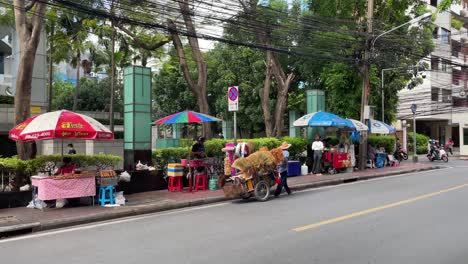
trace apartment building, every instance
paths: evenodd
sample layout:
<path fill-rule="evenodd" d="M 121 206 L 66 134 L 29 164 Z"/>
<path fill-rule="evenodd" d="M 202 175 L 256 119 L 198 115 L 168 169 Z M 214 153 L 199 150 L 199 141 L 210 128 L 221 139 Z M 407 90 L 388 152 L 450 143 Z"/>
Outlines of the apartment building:
<path fill-rule="evenodd" d="M 14 96 L 16 91 L 16 74 L 18 67 L 19 60 L 21 52 L 14 27 L 4 26 L 0 26 L 0 95 L 7 96 Z M 31 101 L 31 112 L 34 114 L 41 113 L 46 111 L 48 102 L 47 79 L 46 37 L 44 31 L 38 46 L 33 73 Z M 9 156 L 15 153 L 15 146 L 14 142 L 8 139 L 8 132 L 13 127 L 14 121 L 14 108 L 13 104 L 0 104 L 0 144 L 3 148 L 0 148 L 0 156 Z"/>
<path fill-rule="evenodd" d="M 464 0 L 460 5 L 453 5 L 451 9 L 437 14 L 433 35 L 435 48 L 431 55 L 422 61 L 429 64 L 430 70 L 424 73 L 425 78 L 422 84 L 410 90 L 406 88 L 399 92 L 399 103 L 397 117 L 401 120 L 412 121 L 412 113 L 409 107 L 413 104 L 417 104 L 416 123 L 416 131 L 445 143 L 450 138 L 454 139 L 456 146 L 460 147 L 460 155 L 468 155 L 468 101 L 467 97 L 468 87 L 468 1 Z M 439 0 L 426 1 L 432 12 L 436 12 Z"/>

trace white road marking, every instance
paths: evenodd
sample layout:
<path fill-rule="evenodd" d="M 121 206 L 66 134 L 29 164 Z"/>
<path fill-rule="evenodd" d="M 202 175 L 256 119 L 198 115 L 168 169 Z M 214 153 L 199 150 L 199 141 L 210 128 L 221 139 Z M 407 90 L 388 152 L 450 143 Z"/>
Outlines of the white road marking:
<path fill-rule="evenodd" d="M 231 203 L 227 202 L 224 203 L 220 203 L 203 206 L 177 210 L 142 215 L 143 216 L 131 216 L 123 218 L 116 220 L 108 220 L 105 222 L 100 222 L 92 224 L 78 225 L 80 226 L 59 229 L 52 231 L 45 231 L 40 233 L 22 236 L 4 239 L 5 240 L 0 240 L 0 244 L 10 242 L 16 241 L 47 236 L 65 233 L 81 230 L 85 230 L 99 227 L 130 222 L 141 220 L 153 217 L 158 217 L 175 214 L 193 211 L 206 209 L 214 207 L 224 206 Z"/>

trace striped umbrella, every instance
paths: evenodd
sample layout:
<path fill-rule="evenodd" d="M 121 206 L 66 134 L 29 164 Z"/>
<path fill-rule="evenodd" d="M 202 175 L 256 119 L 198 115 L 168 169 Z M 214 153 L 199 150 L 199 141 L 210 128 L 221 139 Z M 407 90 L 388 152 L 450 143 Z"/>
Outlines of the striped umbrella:
<path fill-rule="evenodd" d="M 173 114 L 158 120 L 152 124 L 155 124 L 153 125 L 173 124 L 194 123 L 215 122 L 222 122 L 223 120 L 212 116 L 192 111 L 187 110 L 185 111 Z"/>
<path fill-rule="evenodd" d="M 332 113 L 326 112 L 314 112 L 303 116 L 293 122 L 293 126 L 298 127 L 308 127 L 306 126 L 313 127 L 349 127 L 352 125 L 351 122 L 336 115 Z"/>
<path fill-rule="evenodd" d="M 64 139 L 102 140 L 114 140 L 114 134 L 106 127 L 91 117 L 65 110 L 46 113 L 34 116 L 22 122 L 10 130 L 9 137 L 15 141 L 29 141 L 51 139 L 59 138 Z"/>

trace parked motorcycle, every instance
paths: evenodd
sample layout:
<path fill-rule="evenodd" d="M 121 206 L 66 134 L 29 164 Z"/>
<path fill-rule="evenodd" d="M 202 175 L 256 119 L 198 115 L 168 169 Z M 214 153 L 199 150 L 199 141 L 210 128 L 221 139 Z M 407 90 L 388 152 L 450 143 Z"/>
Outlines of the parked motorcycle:
<path fill-rule="evenodd" d="M 408 155 L 406 150 L 402 148 L 399 148 L 399 149 L 395 151 L 394 156 L 397 160 L 399 160 L 400 163 L 402 160 L 406 160 L 408 159 Z"/>
<path fill-rule="evenodd" d="M 427 155 L 427 157 L 431 162 L 441 160 L 445 162 L 448 162 L 448 156 L 445 150 L 441 149 L 437 151 L 432 151 L 432 155 L 430 151 Z"/>

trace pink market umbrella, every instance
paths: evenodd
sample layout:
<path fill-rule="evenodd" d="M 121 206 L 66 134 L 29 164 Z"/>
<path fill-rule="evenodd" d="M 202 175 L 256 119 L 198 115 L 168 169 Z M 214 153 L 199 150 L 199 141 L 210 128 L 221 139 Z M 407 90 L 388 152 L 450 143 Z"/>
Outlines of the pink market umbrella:
<path fill-rule="evenodd" d="M 103 140 L 114 140 L 114 134 L 106 127 L 91 117 L 65 110 L 46 113 L 34 116 L 15 126 L 9 133 L 9 138 L 15 141 L 29 141 L 49 139 L 54 139 L 58 138 L 62 139 L 62 155 L 63 153 L 63 139 Z"/>

